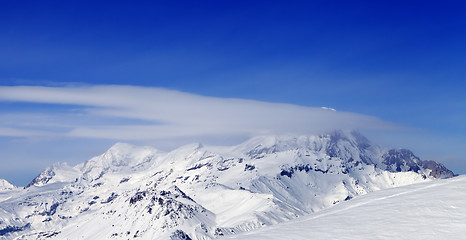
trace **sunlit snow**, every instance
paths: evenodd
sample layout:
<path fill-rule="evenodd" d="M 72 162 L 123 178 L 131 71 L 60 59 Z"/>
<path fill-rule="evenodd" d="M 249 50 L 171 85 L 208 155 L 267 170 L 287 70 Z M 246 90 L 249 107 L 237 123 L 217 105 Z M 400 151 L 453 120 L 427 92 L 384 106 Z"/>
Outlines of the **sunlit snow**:
<path fill-rule="evenodd" d="M 367 194 L 316 213 L 287 222 L 250 232 L 229 237 L 228 239 L 266 239 L 270 240 L 279 239 L 293 239 L 297 240 L 306 239 L 357 239 L 361 240 L 380 239 L 466 239 L 466 176 L 462 175 L 455 178 L 411 185 L 378 191 Z"/>

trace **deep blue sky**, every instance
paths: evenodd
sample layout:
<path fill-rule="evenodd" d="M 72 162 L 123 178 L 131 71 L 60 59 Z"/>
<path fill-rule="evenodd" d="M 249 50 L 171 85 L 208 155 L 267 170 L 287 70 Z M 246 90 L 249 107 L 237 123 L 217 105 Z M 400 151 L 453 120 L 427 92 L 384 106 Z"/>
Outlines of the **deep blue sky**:
<path fill-rule="evenodd" d="M 461 173 L 466 172 L 461 146 L 466 145 L 466 1 L 170 1 L 2 1 L 0 9 L 0 84 L 9 86 L 26 85 L 61 86 L 72 84 L 115 84 L 163 87 L 207 96 L 243 98 L 308 106 L 328 106 L 338 110 L 365 114 L 415 129 L 396 136 L 405 136 L 398 143 L 395 136 L 385 142 L 395 146 L 402 144 L 414 149 L 418 155 L 430 158 L 439 157 L 448 166 Z M 37 105 L 0 102 L 3 112 L 39 111 Z M 12 148 L 9 138 L 2 138 L 0 148 Z M 58 106 L 42 107 L 40 111 L 60 111 Z M 411 143 L 417 139 L 423 139 L 423 143 Z M 429 152 L 434 147 L 442 150 Z"/>

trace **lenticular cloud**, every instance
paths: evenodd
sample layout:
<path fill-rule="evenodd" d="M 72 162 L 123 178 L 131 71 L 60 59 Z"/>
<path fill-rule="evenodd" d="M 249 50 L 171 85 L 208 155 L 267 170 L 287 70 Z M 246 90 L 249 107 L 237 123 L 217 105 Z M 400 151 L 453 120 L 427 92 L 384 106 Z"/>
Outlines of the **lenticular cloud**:
<path fill-rule="evenodd" d="M 20 121 L 16 122 L 0 122 L 0 135 L 9 136 L 12 131 L 17 135 L 22 132 L 26 136 L 29 132 L 46 134 L 50 133 L 73 137 L 117 139 L 122 140 L 139 140 L 205 136 L 250 136 L 264 134 L 315 134 L 338 129 L 348 130 L 357 129 L 381 129 L 394 128 L 395 126 L 374 117 L 355 113 L 334 111 L 328 108 L 312 107 L 239 99 L 220 98 L 203 96 L 160 88 L 109 85 L 99 86 L 71 87 L 9 86 L 0 87 L 0 101 L 39 103 L 46 103 L 52 105 L 59 105 L 73 110 L 80 109 L 79 116 L 69 113 L 46 111 L 37 113 L 55 120 L 60 127 L 60 132 L 49 125 L 46 132 L 36 121 L 36 126 L 28 125 L 28 129 L 24 129 L 25 124 Z M 2 114 L 12 114 L 3 110 Z M 10 131 L 1 131 L 2 128 Z"/>

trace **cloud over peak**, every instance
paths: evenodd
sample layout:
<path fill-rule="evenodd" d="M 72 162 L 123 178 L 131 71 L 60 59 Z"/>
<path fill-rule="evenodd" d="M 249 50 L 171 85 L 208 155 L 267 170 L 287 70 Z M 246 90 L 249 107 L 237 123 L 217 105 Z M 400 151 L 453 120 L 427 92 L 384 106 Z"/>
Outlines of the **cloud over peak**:
<path fill-rule="evenodd" d="M 267 134 L 317 134 L 338 129 L 348 130 L 353 129 L 385 129 L 397 127 L 375 117 L 349 112 L 330 111 L 326 108 L 301 106 L 288 104 L 273 103 L 251 100 L 209 97 L 160 88 L 114 85 L 102 85 L 98 86 L 60 87 L 25 86 L 0 86 L 0 101 L 48 104 L 52 106 L 59 105 L 68 108 L 69 112 L 35 111 L 31 114 L 45 115 L 35 124 L 26 124 L 28 118 L 20 114 L 15 121 L 0 121 L 0 136 L 16 136 L 45 135 L 49 134 L 70 137 L 111 139 L 120 140 L 155 140 L 187 137 L 191 138 L 241 136 L 246 137 Z M 4 110 L 0 114 L 12 117 L 16 114 Z"/>

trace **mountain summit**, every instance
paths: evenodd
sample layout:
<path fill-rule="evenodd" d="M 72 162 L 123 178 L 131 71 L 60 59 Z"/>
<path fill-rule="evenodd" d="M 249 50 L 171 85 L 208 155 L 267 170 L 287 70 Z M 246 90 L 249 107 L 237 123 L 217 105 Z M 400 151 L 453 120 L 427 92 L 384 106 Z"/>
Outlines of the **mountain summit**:
<path fill-rule="evenodd" d="M 15 188 L 17 188 L 12 184 L 7 181 L 8 180 L 2 179 L 0 178 L 0 191 L 5 190 L 11 190 Z"/>
<path fill-rule="evenodd" d="M 227 147 L 204 146 L 200 144 L 191 144 L 169 152 L 163 152 L 150 147 L 138 147 L 121 143 L 115 145 L 105 153 L 73 167 L 63 164 L 57 164 L 44 171 L 24 189 L 13 189 L 2 192 L 0 210 L 0 236 L 8 239 L 19 238 L 82 239 L 126 239 L 130 238 L 153 239 L 209 239 L 251 230 L 306 215 L 375 190 L 452 177 L 453 173 L 442 165 L 432 161 L 422 161 L 409 150 L 384 148 L 372 143 L 357 132 L 348 133 L 340 132 L 316 136 L 266 136 L 253 138 L 237 146 Z"/>

